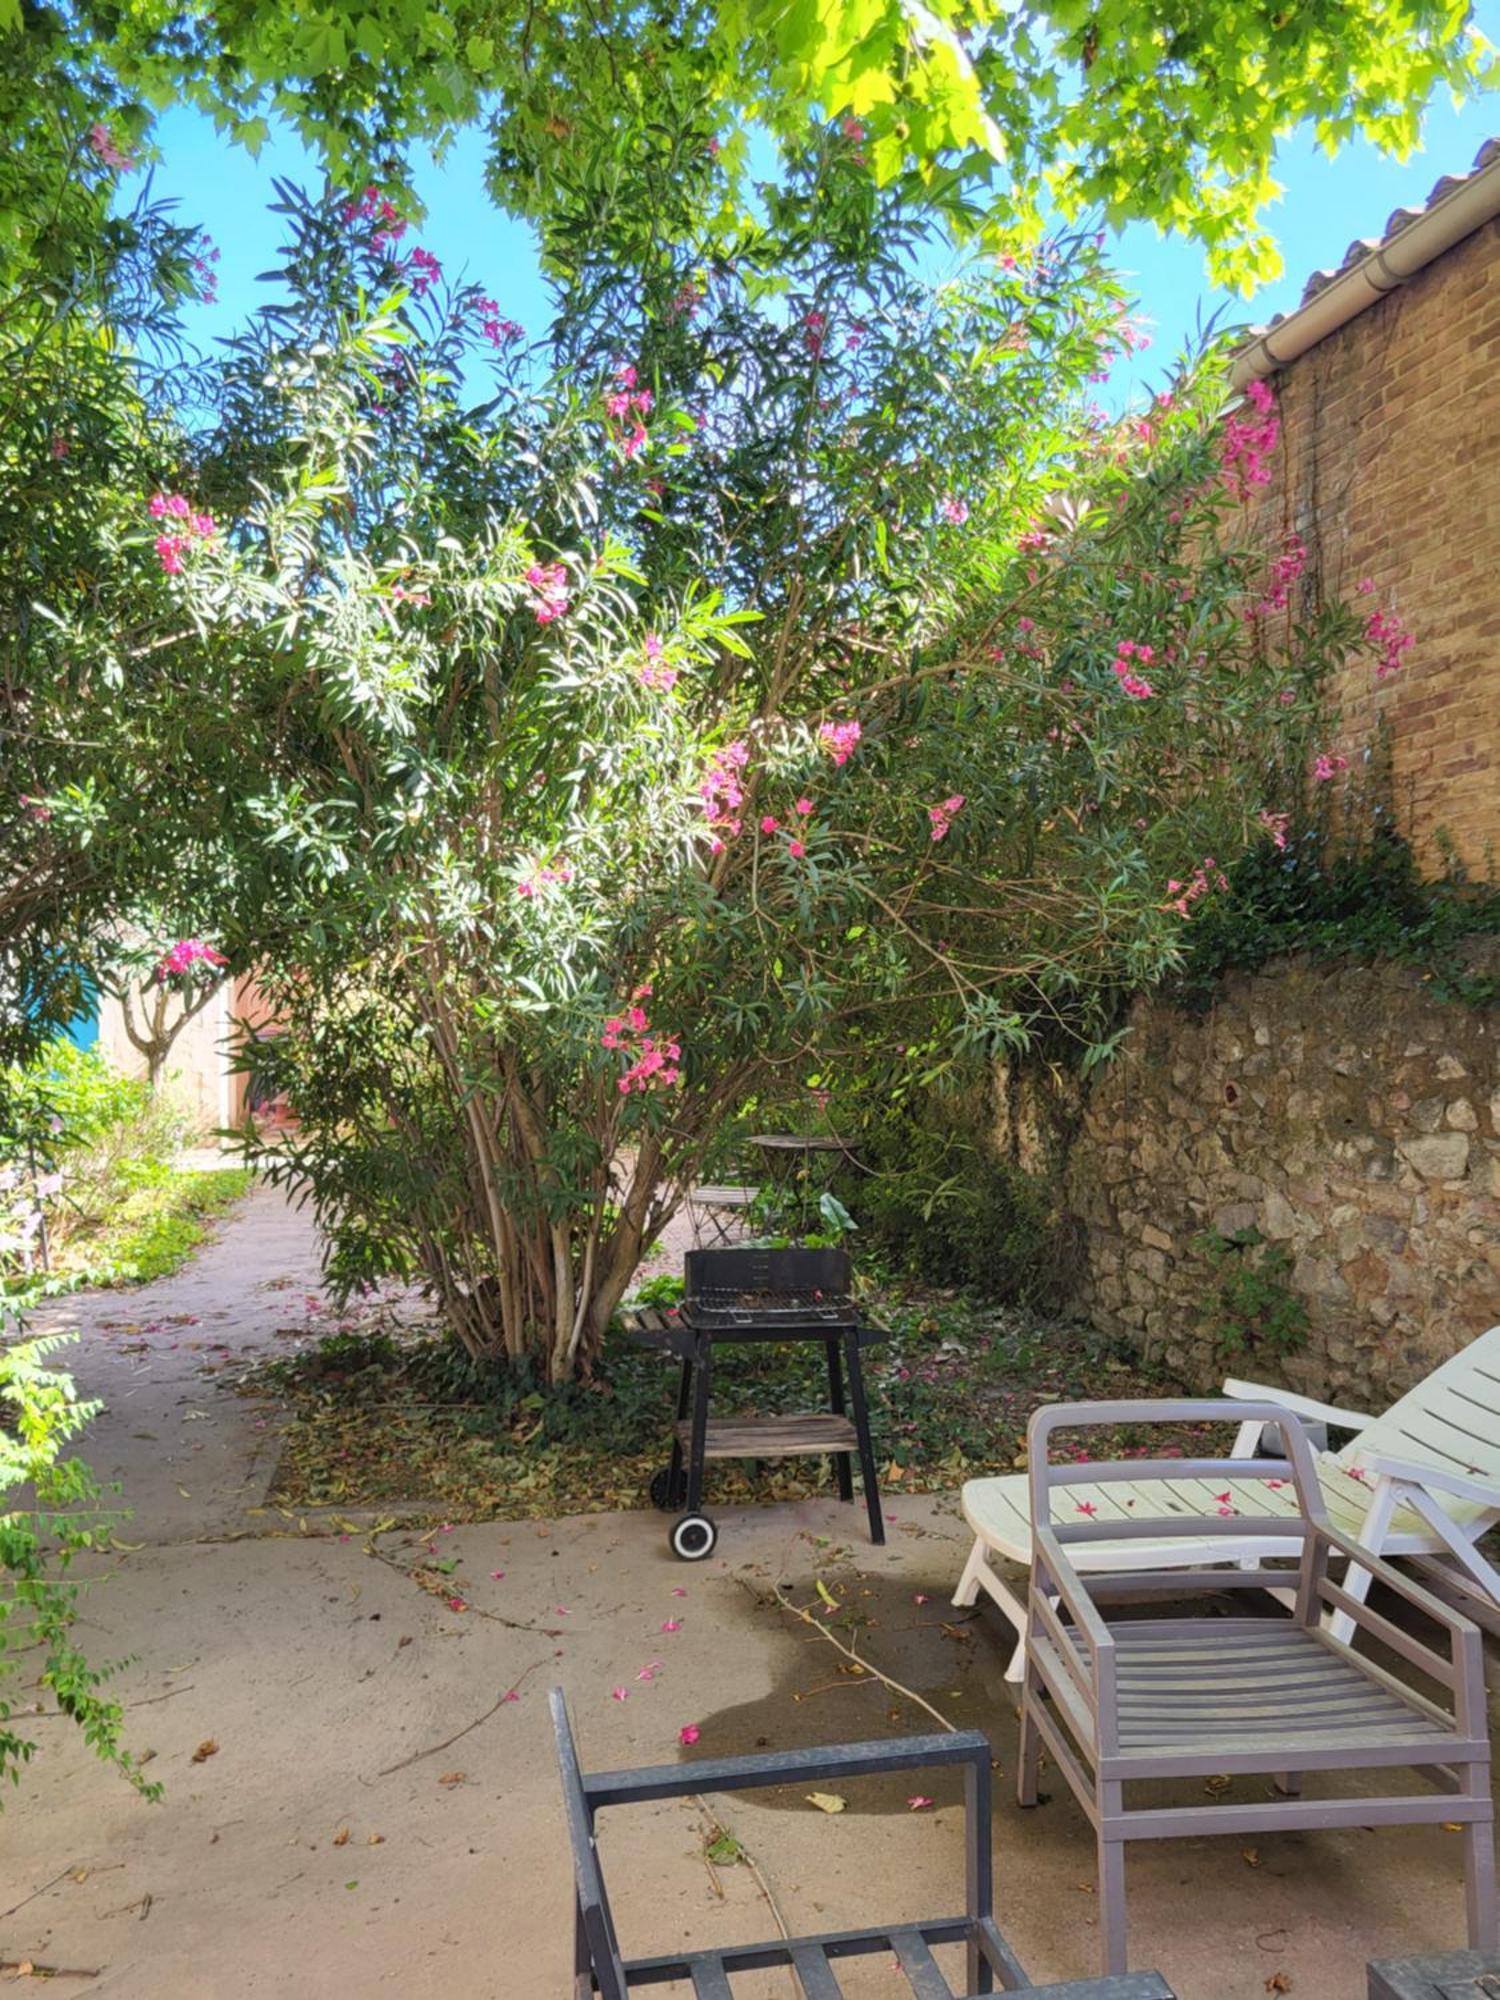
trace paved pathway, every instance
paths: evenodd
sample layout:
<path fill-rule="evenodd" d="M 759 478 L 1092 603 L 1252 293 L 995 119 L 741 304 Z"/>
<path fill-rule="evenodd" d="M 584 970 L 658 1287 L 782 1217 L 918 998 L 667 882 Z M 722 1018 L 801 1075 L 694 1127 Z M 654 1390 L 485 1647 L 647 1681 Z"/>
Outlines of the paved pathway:
<path fill-rule="evenodd" d="M 260 1503 L 274 1472 L 278 1434 L 272 1412 L 233 1391 L 243 1364 L 314 1336 L 322 1310 L 317 1237 L 307 1211 L 294 1209 L 275 1188 L 257 1187 L 213 1226 L 213 1237 L 180 1272 L 138 1288 L 83 1293 L 53 1302 L 33 1316 L 37 1330 L 78 1329 L 81 1341 L 58 1358 L 73 1372 L 81 1393 L 104 1404 L 87 1435 L 86 1453 L 101 1481 L 116 1482 L 132 1516 L 120 1535 L 132 1542 L 173 1543 L 247 1527 L 246 1509 Z"/>

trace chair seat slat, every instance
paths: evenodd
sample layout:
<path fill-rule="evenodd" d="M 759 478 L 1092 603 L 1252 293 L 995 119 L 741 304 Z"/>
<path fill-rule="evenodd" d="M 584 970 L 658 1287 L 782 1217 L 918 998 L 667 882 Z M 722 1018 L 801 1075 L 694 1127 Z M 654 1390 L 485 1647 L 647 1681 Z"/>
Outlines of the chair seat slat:
<path fill-rule="evenodd" d="M 900 1929 L 890 1932 L 891 1944 L 916 2000 L 953 2000 L 952 1991 L 920 1933 L 912 1929 Z"/>
<path fill-rule="evenodd" d="M 827 1955 L 820 1943 L 798 1943 L 790 1947 L 792 1965 L 806 2000 L 843 2000 L 843 1990 L 836 1977 Z"/>
<path fill-rule="evenodd" d="M 721 1960 L 715 1955 L 697 1957 L 691 1967 L 691 1974 L 695 2000 L 733 2000 L 732 1989 Z"/>

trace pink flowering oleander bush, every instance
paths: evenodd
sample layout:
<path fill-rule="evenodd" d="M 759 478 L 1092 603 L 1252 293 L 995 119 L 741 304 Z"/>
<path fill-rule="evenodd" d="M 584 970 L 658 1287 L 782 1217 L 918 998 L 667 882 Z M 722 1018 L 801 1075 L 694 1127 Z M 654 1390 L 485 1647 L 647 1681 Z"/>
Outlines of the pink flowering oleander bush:
<path fill-rule="evenodd" d="M 1316 688 L 1332 661 L 1388 658 L 1391 640 L 1243 537 L 1236 480 L 1275 447 L 1259 398 L 1228 418 L 1217 358 L 1182 364 L 1145 426 L 1101 412 L 1091 385 L 1136 330 L 1092 234 L 934 285 L 916 275 L 925 214 L 854 170 L 839 131 L 812 142 L 732 261 L 715 258 L 689 183 L 653 182 L 651 227 L 622 199 L 614 156 L 580 141 L 566 223 L 547 242 L 557 312 L 546 339 L 492 338 L 501 307 L 486 289 L 412 263 L 397 198 L 285 202 L 291 235 L 273 306 L 232 349 L 188 518 L 212 485 L 215 529 L 149 587 L 193 636 L 203 678 L 240 684 L 245 777 L 226 810 L 239 856 L 219 933 L 252 963 L 287 1029 L 255 1056 L 298 1115 L 261 1164 L 315 1202 L 340 1284 L 419 1275 L 467 1349 L 564 1376 L 589 1364 L 639 1261 L 746 1104 L 814 1070 L 881 1090 L 1047 1037 L 1088 1058 L 1106 1047 L 1120 991 L 1169 974 L 1238 855 L 1273 836 L 1266 819 L 1331 749 L 1315 739 Z"/>

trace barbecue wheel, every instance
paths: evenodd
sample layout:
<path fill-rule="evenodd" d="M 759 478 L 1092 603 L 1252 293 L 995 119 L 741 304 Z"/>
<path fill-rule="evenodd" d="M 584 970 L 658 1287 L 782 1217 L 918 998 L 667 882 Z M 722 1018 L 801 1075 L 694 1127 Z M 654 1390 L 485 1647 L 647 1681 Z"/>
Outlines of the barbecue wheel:
<path fill-rule="evenodd" d="M 674 1481 L 670 1466 L 657 1471 L 651 1479 L 648 1490 L 650 1501 L 655 1508 L 664 1511 L 673 1511 L 682 1504 L 681 1479 Z"/>
<path fill-rule="evenodd" d="M 711 1520 L 700 1514 L 685 1514 L 674 1523 L 670 1532 L 670 1543 L 674 1552 L 681 1560 L 694 1561 L 705 1559 L 714 1549 L 717 1539 L 717 1528 Z"/>

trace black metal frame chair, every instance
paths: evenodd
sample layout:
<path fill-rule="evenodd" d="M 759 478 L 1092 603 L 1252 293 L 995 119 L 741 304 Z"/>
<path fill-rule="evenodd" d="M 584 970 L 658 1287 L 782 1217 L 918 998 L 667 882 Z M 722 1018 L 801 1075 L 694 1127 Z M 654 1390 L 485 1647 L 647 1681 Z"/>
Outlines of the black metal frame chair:
<path fill-rule="evenodd" d="M 572 2000 L 626 2000 L 637 1988 L 689 1980 L 696 2000 L 732 2000 L 731 1975 L 755 1969 L 790 1968 L 808 2000 L 843 2000 L 835 1960 L 878 1953 L 895 1955 L 915 2000 L 958 2000 L 932 1955 L 932 1946 L 962 1942 L 966 1947 L 966 2000 L 1000 1991 L 1040 1992 L 1055 2000 L 1174 2000 L 1159 1974 L 1147 1973 L 1034 1989 L 993 1920 L 990 1746 L 978 1732 L 962 1732 L 593 1774 L 581 1771 L 561 1689 L 550 1694 L 575 1878 L 575 1944 Z M 604 1807 L 715 1792 L 734 1792 L 787 1783 L 821 1782 L 950 1765 L 962 1766 L 965 1784 L 967 1885 L 964 1914 L 861 1931 L 828 1932 L 755 1944 L 623 1960 L 595 1844 L 594 1817 Z"/>

